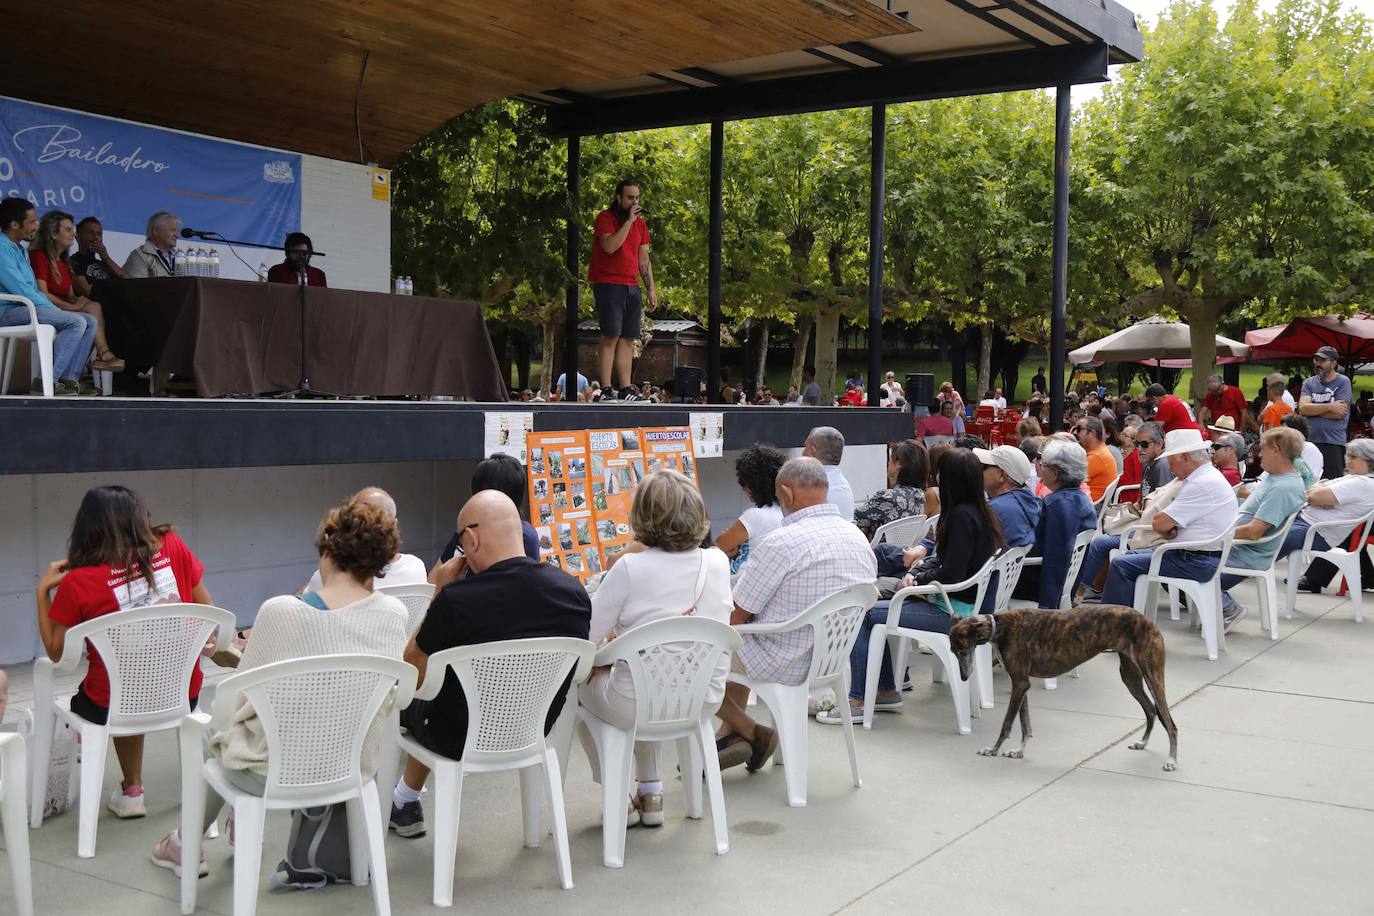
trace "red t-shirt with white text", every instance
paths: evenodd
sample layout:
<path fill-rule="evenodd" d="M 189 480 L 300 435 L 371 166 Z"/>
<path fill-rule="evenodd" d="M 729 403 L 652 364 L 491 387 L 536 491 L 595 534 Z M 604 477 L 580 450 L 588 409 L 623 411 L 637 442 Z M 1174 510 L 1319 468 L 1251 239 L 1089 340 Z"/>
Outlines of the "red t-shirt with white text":
<path fill-rule="evenodd" d="M 1173 395 L 1166 395 L 1160 401 L 1152 418 L 1154 422 L 1160 423 L 1166 433 L 1179 429 L 1198 429 L 1197 424 L 1190 416 L 1187 409 L 1181 400 Z"/>
<path fill-rule="evenodd" d="M 151 590 L 142 572 L 104 566 L 77 567 L 69 571 L 57 589 L 49 614 L 53 622 L 69 628 L 110 613 L 160 604 L 192 602 L 192 592 L 203 576 L 204 567 L 177 535 L 170 531 L 164 535 L 161 548 L 153 559 L 154 584 Z M 86 648 L 90 667 L 82 685 L 83 692 L 99 706 L 108 707 L 110 700 L 109 679 L 103 662 L 88 642 Z M 198 660 L 189 683 L 189 698 L 197 698 L 203 682 Z"/>
<path fill-rule="evenodd" d="M 642 218 L 635 222 L 621 247 L 614 253 L 606 252 L 599 241 L 601 236 L 618 232 L 623 224 L 611 210 L 604 210 L 596 217 L 588 278 L 589 282 L 622 285 L 637 285 L 639 272 L 638 259 L 640 247 L 650 245 L 650 234 Z"/>

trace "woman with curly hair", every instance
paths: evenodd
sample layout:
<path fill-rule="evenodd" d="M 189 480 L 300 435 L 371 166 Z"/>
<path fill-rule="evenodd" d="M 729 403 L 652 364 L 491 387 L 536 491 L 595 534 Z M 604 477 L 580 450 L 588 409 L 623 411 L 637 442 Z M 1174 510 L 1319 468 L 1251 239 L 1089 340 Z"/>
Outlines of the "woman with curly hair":
<path fill-rule="evenodd" d="M 373 581 L 391 561 L 400 543 L 396 519 L 378 506 L 358 500 L 352 500 L 329 510 L 318 528 L 314 543 L 320 556 L 321 587 L 298 596 L 286 595 L 268 599 L 261 607 L 237 668 L 241 671 L 278 662 L 319 655 L 368 654 L 401 659 L 407 639 L 405 607 L 398 599 L 373 591 Z M 229 781 L 244 791 L 261 795 L 267 772 L 266 736 L 253 707 L 243 698 L 227 728 L 207 738 L 205 753 L 218 759 Z M 155 864 L 181 874 L 181 841 L 177 830 L 166 835 L 152 851 Z M 382 723 L 380 714 L 363 753 L 364 776 L 375 771 L 375 741 Z M 207 795 L 203 826 L 207 829 L 224 803 L 212 790 Z M 209 873 L 202 853 L 200 875 Z"/>
<path fill-rule="evenodd" d="M 866 536 L 871 538 L 878 528 L 897 519 L 926 513 L 925 493 L 928 483 L 929 470 L 926 449 L 913 438 L 893 444 L 889 449 L 887 471 L 888 488 L 876 492 L 855 510 L 854 522 Z"/>
<path fill-rule="evenodd" d="M 750 542 L 756 542 L 782 525 L 783 513 L 776 500 L 775 487 L 777 474 L 787 459 L 783 452 L 766 444 L 757 444 L 744 450 L 736 461 L 737 482 L 752 505 L 716 539 L 715 545 L 731 559 L 730 573 L 736 573 L 747 559 Z"/>

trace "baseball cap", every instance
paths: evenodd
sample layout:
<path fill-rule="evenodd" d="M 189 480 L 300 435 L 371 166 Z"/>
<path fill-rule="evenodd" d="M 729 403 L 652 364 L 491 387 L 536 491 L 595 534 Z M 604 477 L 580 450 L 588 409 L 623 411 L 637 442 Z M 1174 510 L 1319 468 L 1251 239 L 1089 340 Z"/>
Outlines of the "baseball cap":
<path fill-rule="evenodd" d="M 1335 348 L 1331 346 L 1321 346 L 1314 354 L 1313 359 L 1324 359 L 1339 360 L 1339 355 Z"/>
<path fill-rule="evenodd" d="M 990 450 L 978 448 L 972 450 L 983 465 L 997 467 L 1004 471 L 1016 484 L 1023 485 L 1028 481 L 1032 473 L 1032 468 L 1029 460 L 1021 449 L 1013 446 L 1002 445 Z"/>

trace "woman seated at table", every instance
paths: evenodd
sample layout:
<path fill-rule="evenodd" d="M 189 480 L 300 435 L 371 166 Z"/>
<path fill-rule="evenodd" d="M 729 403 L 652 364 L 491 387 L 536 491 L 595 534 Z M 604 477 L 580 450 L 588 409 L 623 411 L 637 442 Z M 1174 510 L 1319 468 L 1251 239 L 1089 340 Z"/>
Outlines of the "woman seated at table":
<path fill-rule="evenodd" d="M 1328 522 L 1348 522 L 1346 524 L 1323 529 L 1313 536 L 1312 548 L 1318 550 L 1346 547 L 1359 519 L 1374 509 L 1374 453 L 1374 439 L 1363 438 L 1348 442 L 1345 453 L 1345 476 L 1318 482 L 1308 490 L 1307 506 L 1301 510 L 1278 554 L 1280 558 L 1302 547 L 1311 525 Z M 1297 584 L 1299 588 L 1311 592 L 1320 592 L 1338 572 L 1337 567 L 1325 559 L 1315 558 Z M 1366 587 L 1374 585 L 1374 573 L 1366 550 L 1360 549 L 1361 584 Z"/>
<path fill-rule="evenodd" d="M 68 261 L 68 252 L 75 238 L 72 215 L 53 209 L 41 218 L 36 236 L 30 245 L 29 254 L 30 262 L 39 290 L 47 296 L 53 305 L 67 311 L 84 312 L 91 315 L 96 321 L 95 337 L 96 357 L 91 363 L 92 369 L 119 372 L 125 368 L 125 363 L 110 350 L 106 336 L 104 315 L 100 303 L 88 298 L 77 296 L 73 291 L 73 278 Z"/>
<path fill-rule="evenodd" d="M 977 574 L 996 551 L 1006 546 L 998 517 L 985 498 L 982 463 L 971 451 L 955 449 L 944 456 L 939 464 L 941 509 L 934 553 L 913 567 L 902 580 L 902 587 L 935 582 L 950 584 L 961 582 Z M 904 601 L 900 611 L 901 627 L 947 634 L 956 619 L 973 615 L 976 587 L 952 593 L 948 605 L 939 594 Z M 856 723 L 861 720 L 871 633 L 874 626 L 887 621 L 889 601 L 880 601 L 869 611 L 851 653 L 851 682 L 848 713 Z M 885 648 L 874 709 L 892 711 L 902 708 L 902 699 L 895 683 L 890 656 Z M 842 713 L 839 707 L 818 712 L 816 721 L 838 725 Z"/>
<path fill-rule="evenodd" d="M 924 447 L 913 439 L 897 442 L 889 450 L 887 468 L 888 488 L 876 492 L 855 510 L 854 522 L 866 536 L 871 538 L 880 526 L 901 518 L 926 514 L 926 492 L 928 473 L 927 453 Z"/>
<path fill-rule="evenodd" d="M 372 582 L 396 554 L 400 541 L 396 518 L 377 506 L 352 500 L 328 511 L 321 523 L 314 542 L 320 557 L 321 586 L 299 596 L 285 595 L 268 599 L 261 607 L 237 668 L 239 672 L 278 662 L 319 655 L 368 654 L 401 659 L 407 639 L 405 606 L 397 599 L 374 591 Z M 256 712 L 246 699 L 241 699 L 227 728 L 206 738 L 204 750 L 207 759 L 214 755 L 224 768 L 227 779 L 242 791 L 258 795 L 263 792 L 267 770 L 266 736 Z M 181 837 L 177 829 L 164 836 L 151 853 L 154 864 L 181 874 Z M 375 745 L 384 712 L 370 731 L 363 755 L 363 777 L 376 772 Z M 213 790 L 207 790 L 203 826 L 207 830 L 225 803 Z M 202 853 L 200 875 L 209 873 Z"/>
<path fill-rule="evenodd" d="M 1080 488 L 1087 476 L 1087 455 L 1078 443 L 1052 439 L 1045 445 L 1035 465 L 1039 481 L 1048 489 L 1036 527 L 1035 544 L 1031 555 L 1042 557 L 1041 565 L 1024 565 L 1013 595 L 1018 598 L 1035 599 L 1038 607 L 1058 609 L 1072 554 L 1074 541 L 1082 531 L 1096 529 L 1096 513 L 1086 493 Z"/>
<path fill-rule="evenodd" d="M 711 526 L 702 497 L 693 482 L 673 470 L 650 473 L 635 491 L 628 520 L 636 539 L 607 573 L 592 597 L 591 641 L 599 644 L 644 623 L 692 615 L 728 623 L 733 606 L 727 558 L 718 549 L 698 547 Z M 597 718 L 623 729 L 634 724 L 636 703 L 633 681 L 628 666 L 619 662 L 611 669 L 598 669 L 579 690 L 580 705 Z M 638 789 L 630 799 L 629 825 L 660 826 L 663 822 L 663 784 L 661 778 L 661 742 L 635 742 L 634 752 Z M 729 664 L 728 653 L 721 656 L 701 712 L 703 719 L 714 714 L 722 701 Z M 584 731 L 581 735 L 590 760 L 596 761 L 596 748 Z"/>
<path fill-rule="evenodd" d="M 766 444 L 757 444 L 744 450 L 737 459 L 735 471 L 738 484 L 752 505 L 716 539 L 715 545 L 729 557 L 731 574 L 737 573 L 748 558 L 750 543 L 754 543 L 781 527 L 783 518 L 782 511 L 776 500 L 775 485 L 777 474 L 787 459 L 783 452 Z"/>

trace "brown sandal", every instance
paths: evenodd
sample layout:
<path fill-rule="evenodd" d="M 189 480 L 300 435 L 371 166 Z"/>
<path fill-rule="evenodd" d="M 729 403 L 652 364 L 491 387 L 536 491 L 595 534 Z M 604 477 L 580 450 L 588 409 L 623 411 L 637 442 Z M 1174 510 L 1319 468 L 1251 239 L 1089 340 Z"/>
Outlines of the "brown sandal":
<path fill-rule="evenodd" d="M 91 365 L 93 369 L 104 371 L 118 372 L 123 371 L 126 365 L 125 361 L 119 358 L 111 350 L 107 349 L 97 355 L 96 359 L 92 360 Z"/>

